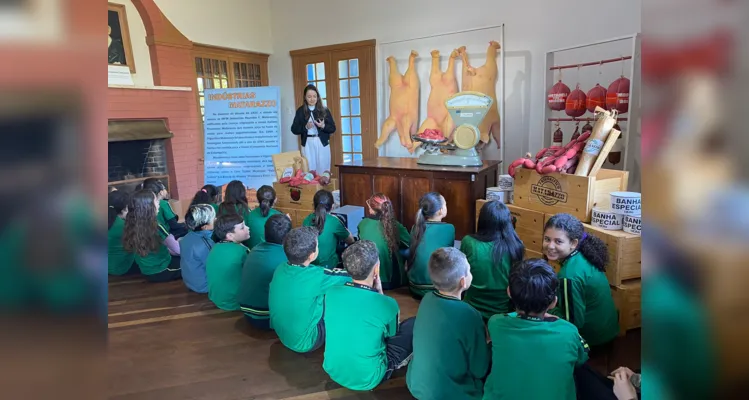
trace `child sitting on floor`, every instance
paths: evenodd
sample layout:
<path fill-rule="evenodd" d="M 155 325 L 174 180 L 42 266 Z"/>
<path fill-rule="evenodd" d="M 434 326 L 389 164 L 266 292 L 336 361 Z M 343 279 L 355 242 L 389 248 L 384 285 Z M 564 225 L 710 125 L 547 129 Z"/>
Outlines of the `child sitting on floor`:
<path fill-rule="evenodd" d="M 455 239 L 455 229 L 453 225 L 442 221 L 447 215 L 447 205 L 443 196 L 436 192 L 430 192 L 421 197 L 419 204 L 419 209 L 416 214 L 415 223 L 411 231 L 409 260 L 406 266 L 409 283 L 409 289 L 414 297 L 421 298 L 427 293 L 435 289 L 430 278 L 428 265 L 432 253 L 437 249 L 444 247 L 453 247 Z"/>
<path fill-rule="evenodd" d="M 483 394 L 484 379 L 488 373 L 490 356 L 485 327 L 481 314 L 466 302 L 461 301 L 461 294 L 470 287 L 472 279 L 470 267 L 464 254 L 454 247 L 444 247 L 436 250 L 432 253 L 428 263 L 428 273 L 437 291 L 429 292 L 424 296 L 418 309 L 414 331 L 414 354 L 407 373 L 407 385 L 412 395 L 418 399 L 481 399 Z"/>
<path fill-rule="evenodd" d="M 351 281 L 351 277 L 345 271 L 333 270 L 310 264 L 318 257 L 318 230 L 311 227 L 301 227 L 290 231 L 286 236 L 283 246 L 288 262 L 279 265 L 274 272 L 270 285 L 268 302 L 270 313 L 271 326 L 286 347 L 298 353 L 307 353 L 319 348 L 325 343 L 325 329 L 323 317 L 323 298 L 328 289 Z"/>
<path fill-rule="evenodd" d="M 544 259 L 529 259 L 514 265 L 511 269 L 508 292 L 516 307 L 517 312 L 493 315 L 488 322 L 488 331 L 492 341 L 492 367 L 484 388 L 484 399 L 553 399 L 576 400 L 576 392 L 573 374 L 576 367 L 586 362 L 588 358 L 588 346 L 574 325 L 563 319 L 551 315 L 547 312 L 557 304 L 556 295 L 559 283 L 555 273 Z"/>
<path fill-rule="evenodd" d="M 160 204 L 153 192 L 149 190 L 140 190 L 131 196 L 123 232 L 123 250 L 134 254 L 134 258 L 144 276 L 151 282 L 164 282 L 181 278 L 179 250 L 179 244 L 169 232 L 165 226 L 157 222 L 157 216 Z"/>
<path fill-rule="evenodd" d="M 556 214 L 547 221 L 544 232 L 543 245 L 544 254 L 548 260 L 558 261 L 562 264 L 558 274 L 560 281 L 559 307 L 553 313 L 576 325 L 581 334 L 592 348 L 591 356 L 597 355 L 608 356 L 610 344 L 619 333 L 618 315 L 605 272 L 605 266 L 608 262 L 608 251 L 605 243 L 597 237 L 586 233 L 582 223 L 571 214 Z"/>
<path fill-rule="evenodd" d="M 332 193 L 326 190 L 320 190 L 313 196 L 313 203 L 315 211 L 304 219 L 302 225 L 306 227 L 314 227 L 318 233 L 318 248 L 319 254 L 312 264 L 329 268 L 336 268 L 339 263 L 339 257 L 337 252 L 338 242 L 343 240 L 348 244 L 354 243 L 354 238 L 340 219 L 334 216 L 330 215 L 334 201 Z"/>
<path fill-rule="evenodd" d="M 123 191 L 119 191 L 115 190 L 108 193 L 108 274 L 117 276 L 135 274 L 139 272 L 137 264 L 134 261 L 134 254 L 125 250 L 123 246 L 123 235 L 125 224 L 125 219 L 128 212 L 128 204 L 130 200 L 130 195 Z"/>
<path fill-rule="evenodd" d="M 292 227 L 290 219 L 286 215 L 276 214 L 267 219 L 264 235 L 265 241 L 254 247 L 246 258 L 243 268 L 239 294 L 238 298 L 241 310 L 250 324 L 259 329 L 270 330 L 270 316 L 268 304 L 269 292 L 269 286 L 275 271 L 278 266 L 288 261 L 282 243 Z"/>
<path fill-rule="evenodd" d="M 326 345 L 324 357 L 323 368 L 335 382 L 351 390 L 370 390 L 391 376 L 392 372 L 408 364 L 413 350 L 413 317 L 399 325 L 399 306 L 393 298 L 383 295 L 379 274 L 380 264 L 377 247 L 373 241 L 361 240 L 348 247 L 343 253 L 343 264 L 353 280 L 343 285 L 330 288 L 325 297 L 325 310 L 324 317 L 326 332 Z"/>
<path fill-rule="evenodd" d="M 257 191 L 257 200 L 260 205 L 250 212 L 246 222 L 250 230 L 249 248 L 252 249 L 259 244 L 265 241 L 265 230 L 266 222 L 271 216 L 281 214 L 277 209 L 272 208 L 276 200 L 276 192 L 271 186 L 263 185 Z"/>
<path fill-rule="evenodd" d="M 206 269 L 206 262 L 209 254 L 215 243 L 212 239 L 215 217 L 216 216 L 214 208 L 209 204 L 197 204 L 189 207 L 185 217 L 185 221 L 186 225 L 190 231 L 180 242 L 181 264 L 183 280 L 187 288 L 197 293 L 208 293 L 208 285 Z"/>
<path fill-rule="evenodd" d="M 502 202 L 494 200 L 487 203 L 480 209 L 476 234 L 468 235 L 463 238 L 460 249 L 467 256 L 474 279 L 472 285 L 466 292 L 464 300 L 481 312 L 485 322 L 494 314 L 508 313 L 514 309 L 507 294 L 508 280 L 511 266 L 523 259 L 525 251 L 524 245 L 514 230 L 510 211 Z"/>
<path fill-rule="evenodd" d="M 154 193 L 159 202 L 159 210 L 157 216 L 158 223 L 167 228 L 168 232 L 173 235 L 177 239 L 182 237 L 187 234 L 188 230 L 184 224 L 178 222 L 178 217 L 172 208 L 168 200 L 169 198 L 169 194 L 163 182 L 156 178 L 148 178 L 142 182 L 142 189 L 148 190 Z"/>
<path fill-rule="evenodd" d="M 366 201 L 367 217 L 358 224 L 358 235 L 361 240 L 369 240 L 375 243 L 379 254 L 380 266 L 380 277 L 383 289 L 388 290 L 400 287 L 407 282 L 404 266 L 404 258 L 400 250 L 408 248 L 410 237 L 405 227 L 396 220 L 392 203 L 388 197 L 381 193 L 377 193 Z"/>
<path fill-rule="evenodd" d="M 239 304 L 237 300 L 243 265 L 249 249 L 241 243 L 249 238 L 249 231 L 241 216 L 232 213 L 219 216 L 216 220 L 214 228 L 214 238 L 217 242 L 210 252 L 206 262 L 206 269 L 208 281 L 209 298 L 218 308 L 230 311 L 239 310 Z"/>
<path fill-rule="evenodd" d="M 209 204 L 214 208 L 216 215 L 218 215 L 220 200 L 220 193 L 218 189 L 215 185 L 207 184 L 202 187 L 195 195 L 190 205 L 191 206 L 199 204 Z"/>

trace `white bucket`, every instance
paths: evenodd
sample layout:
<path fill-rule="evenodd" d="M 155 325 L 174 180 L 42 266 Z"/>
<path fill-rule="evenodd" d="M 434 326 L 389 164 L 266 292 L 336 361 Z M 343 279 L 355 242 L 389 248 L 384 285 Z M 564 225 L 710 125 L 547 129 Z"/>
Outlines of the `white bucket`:
<path fill-rule="evenodd" d="M 498 180 L 498 188 L 501 190 L 509 191 L 513 191 L 514 189 L 514 179 L 509 175 L 503 174 L 505 175 L 499 175 Z"/>
<path fill-rule="evenodd" d="M 623 229 L 626 232 L 637 235 L 641 235 L 641 216 L 624 216 Z"/>
<path fill-rule="evenodd" d="M 607 230 L 621 230 L 623 223 L 624 215 L 615 213 L 611 210 L 599 208 L 594 208 L 592 211 L 591 225 Z"/>
<path fill-rule="evenodd" d="M 620 214 L 637 216 L 641 215 L 641 193 L 633 192 L 611 192 L 611 211 Z"/>
<path fill-rule="evenodd" d="M 513 191 L 502 190 L 498 187 L 488 187 L 486 193 L 486 200 L 490 201 L 495 200 L 499 201 L 505 204 L 509 204 L 512 202 L 514 193 Z"/>
<path fill-rule="evenodd" d="M 334 204 L 338 204 L 336 205 L 340 206 L 340 190 L 336 190 L 332 192 L 332 194 L 334 198 Z"/>

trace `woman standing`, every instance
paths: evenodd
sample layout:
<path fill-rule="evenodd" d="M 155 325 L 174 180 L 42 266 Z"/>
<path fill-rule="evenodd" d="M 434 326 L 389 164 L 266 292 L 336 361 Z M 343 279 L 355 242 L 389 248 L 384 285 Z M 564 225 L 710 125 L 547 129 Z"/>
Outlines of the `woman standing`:
<path fill-rule="evenodd" d="M 317 88 L 311 84 L 305 87 L 303 94 L 303 105 L 298 108 L 291 128 L 292 134 L 301 136 L 302 154 L 308 161 L 310 171 L 315 171 L 320 174 L 331 169 L 331 158 L 329 142 L 330 136 L 336 129 L 334 120 L 328 109 L 324 107 Z"/>

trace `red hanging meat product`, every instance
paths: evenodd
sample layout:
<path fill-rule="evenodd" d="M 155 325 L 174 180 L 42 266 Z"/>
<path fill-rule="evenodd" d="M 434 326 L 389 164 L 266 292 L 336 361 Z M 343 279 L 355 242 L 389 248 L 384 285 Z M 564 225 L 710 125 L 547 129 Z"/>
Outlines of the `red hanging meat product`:
<path fill-rule="evenodd" d="M 620 135 L 617 139 L 614 145 L 608 155 L 607 161 L 614 165 L 618 164 L 621 160 L 622 139 L 623 135 Z M 623 132 L 621 128 L 618 124 L 615 124 L 612 129 L 615 129 L 621 132 Z"/>
<path fill-rule="evenodd" d="M 574 131 L 572 135 L 571 140 L 572 141 L 576 140 L 580 135 L 581 134 L 580 132 L 579 121 L 576 125 L 575 131 Z M 592 128 L 591 129 L 592 131 Z"/>
<path fill-rule="evenodd" d="M 552 145 L 555 146 L 561 146 L 563 142 L 563 133 L 557 122 L 557 129 L 554 131 Z"/>
<path fill-rule="evenodd" d="M 621 77 L 612 82 L 607 91 L 606 98 L 606 108 L 609 110 L 617 110 L 621 114 L 628 112 L 629 102 L 630 80 L 622 75 Z"/>
<path fill-rule="evenodd" d="M 551 89 L 548 94 L 548 102 L 550 109 L 556 111 L 560 111 L 564 110 L 567 98 L 570 93 L 570 88 L 565 84 L 560 79 Z"/>
<path fill-rule="evenodd" d="M 575 90 L 571 92 L 567 98 L 565 107 L 565 111 L 568 116 L 576 118 L 584 115 L 587 110 L 586 107 L 586 101 L 587 99 L 585 93 L 579 89 L 579 83 Z"/>
<path fill-rule="evenodd" d="M 589 91 L 588 90 L 587 97 L 586 106 L 587 110 L 593 113 L 596 107 L 606 108 L 606 97 L 607 91 L 600 84 L 596 84 L 596 86 Z"/>
<path fill-rule="evenodd" d="M 582 132 L 592 132 L 593 128 L 593 126 L 589 123 L 591 122 L 587 122 L 582 128 Z"/>

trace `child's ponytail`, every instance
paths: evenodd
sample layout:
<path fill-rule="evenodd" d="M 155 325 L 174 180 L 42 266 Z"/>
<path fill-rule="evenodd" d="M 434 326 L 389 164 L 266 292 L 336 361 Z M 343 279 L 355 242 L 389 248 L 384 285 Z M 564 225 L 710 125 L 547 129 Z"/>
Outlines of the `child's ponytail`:
<path fill-rule="evenodd" d="M 382 193 L 377 193 L 366 202 L 379 218 L 382 225 L 383 232 L 388 248 L 393 255 L 397 254 L 399 249 L 398 239 L 399 237 L 392 203 L 388 197 Z"/>
<path fill-rule="evenodd" d="M 263 217 L 267 217 L 276 199 L 276 195 L 275 191 L 272 187 L 267 185 L 262 185 L 258 190 L 256 195 L 260 210 Z"/>
<path fill-rule="evenodd" d="M 585 232 L 583 225 L 577 218 L 569 214 L 564 213 L 560 214 L 556 214 L 549 219 L 545 225 L 544 230 L 551 228 L 562 230 L 566 233 L 570 240 L 578 240 L 577 249 L 585 258 L 589 262 L 598 270 L 605 272 L 605 267 L 608 263 L 608 250 L 606 244 L 599 238 L 593 235 L 590 235 Z"/>
<path fill-rule="evenodd" d="M 331 211 L 334 200 L 332 193 L 326 190 L 319 190 L 315 195 L 313 199 L 314 210 L 313 225 L 318 231 L 318 235 L 322 234 L 324 228 L 327 214 Z"/>
<path fill-rule="evenodd" d="M 208 184 L 204 186 L 196 193 L 191 202 L 190 206 L 201 204 L 213 204 L 217 199 L 218 193 L 218 189 L 213 185 Z"/>
<path fill-rule="evenodd" d="M 415 259 L 418 247 L 424 236 L 426 228 L 426 223 L 427 219 L 431 218 L 442 209 L 443 205 L 442 200 L 442 196 L 436 192 L 429 192 L 422 196 L 419 202 L 419 208 L 417 211 L 415 219 L 415 223 L 411 233 L 410 248 L 411 249 L 408 262 L 406 268 L 409 270 Z"/>

